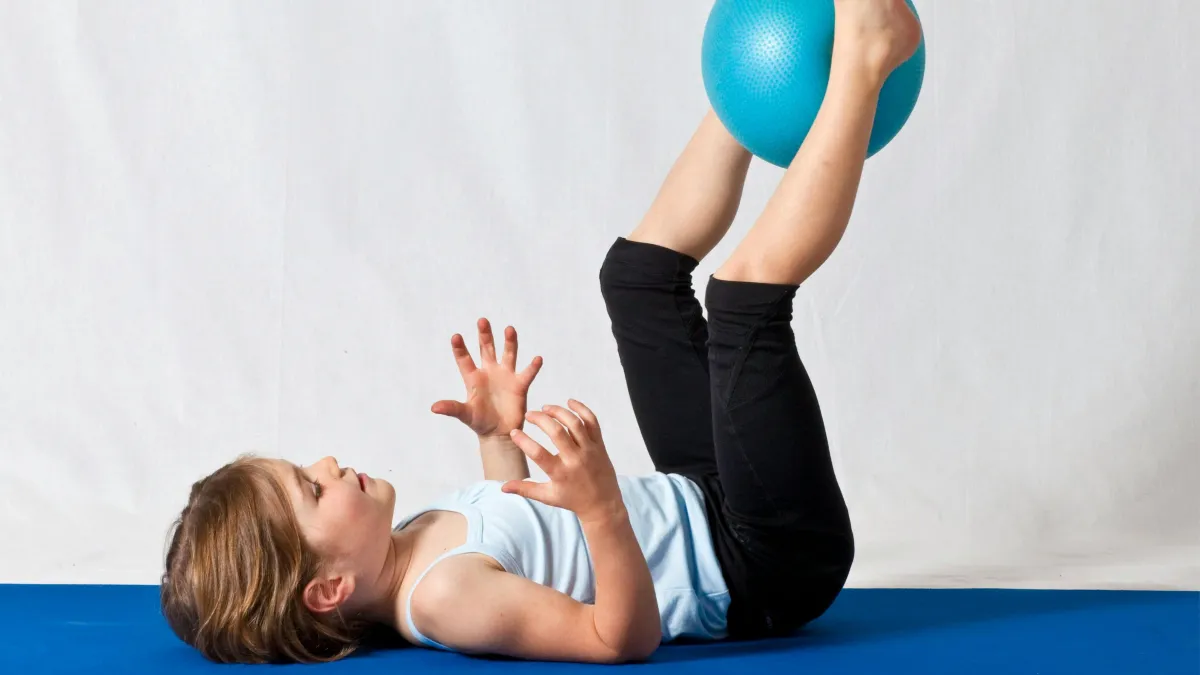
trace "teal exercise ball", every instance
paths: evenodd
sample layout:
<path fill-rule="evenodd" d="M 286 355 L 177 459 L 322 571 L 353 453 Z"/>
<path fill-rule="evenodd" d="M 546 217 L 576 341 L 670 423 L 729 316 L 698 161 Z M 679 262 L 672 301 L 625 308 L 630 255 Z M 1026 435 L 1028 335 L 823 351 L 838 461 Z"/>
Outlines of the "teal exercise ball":
<path fill-rule="evenodd" d="M 834 0 L 715 0 L 704 29 L 702 52 L 702 75 L 706 93 L 717 117 L 743 146 L 760 158 L 781 167 L 788 167 L 809 131 L 821 105 L 828 83 L 834 34 L 835 13 Z M 892 73 L 882 89 L 867 155 L 872 157 L 893 139 L 908 120 L 916 104 L 924 80 L 925 46 L 923 38 L 915 54 Z M 912 0 L 905 0 L 916 14 Z"/>

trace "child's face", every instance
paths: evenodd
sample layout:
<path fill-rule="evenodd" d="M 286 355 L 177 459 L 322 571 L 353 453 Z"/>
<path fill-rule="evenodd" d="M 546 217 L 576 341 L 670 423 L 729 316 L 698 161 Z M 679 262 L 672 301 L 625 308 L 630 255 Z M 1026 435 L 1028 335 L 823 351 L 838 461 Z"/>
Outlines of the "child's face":
<path fill-rule="evenodd" d="M 387 552 L 395 505 L 395 489 L 387 480 L 360 476 L 352 470 L 339 467 L 335 458 L 327 457 L 317 463 L 302 467 L 280 460 L 271 460 L 272 467 L 287 490 L 304 538 L 327 563 L 347 571 L 361 572 L 381 563 Z"/>

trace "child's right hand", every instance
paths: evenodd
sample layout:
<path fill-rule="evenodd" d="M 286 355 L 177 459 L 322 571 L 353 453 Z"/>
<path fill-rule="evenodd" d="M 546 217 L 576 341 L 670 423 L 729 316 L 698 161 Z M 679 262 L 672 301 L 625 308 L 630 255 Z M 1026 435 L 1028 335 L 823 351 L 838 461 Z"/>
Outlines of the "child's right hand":
<path fill-rule="evenodd" d="M 569 400 L 570 411 L 559 406 L 545 406 L 542 412 L 529 412 L 525 418 L 546 433 L 559 451 L 557 455 L 550 452 L 519 429 L 510 432 L 514 443 L 550 478 L 550 482 L 508 481 L 501 487 L 504 492 L 523 496 L 551 506 L 567 509 L 575 513 L 584 524 L 627 516 L 614 469 L 605 448 L 599 425 L 593 412 L 579 401 Z"/>
<path fill-rule="evenodd" d="M 543 362 L 541 357 L 535 357 L 525 369 L 519 372 L 515 371 L 518 345 L 516 330 L 510 326 L 506 328 L 503 358 L 498 360 L 490 323 L 485 317 L 477 321 L 482 366 L 477 367 L 469 352 L 461 335 L 452 335 L 451 344 L 454 357 L 467 390 L 466 401 L 444 400 L 433 403 L 432 412 L 460 420 L 480 437 L 508 437 L 511 430 L 522 428 L 528 391 Z"/>

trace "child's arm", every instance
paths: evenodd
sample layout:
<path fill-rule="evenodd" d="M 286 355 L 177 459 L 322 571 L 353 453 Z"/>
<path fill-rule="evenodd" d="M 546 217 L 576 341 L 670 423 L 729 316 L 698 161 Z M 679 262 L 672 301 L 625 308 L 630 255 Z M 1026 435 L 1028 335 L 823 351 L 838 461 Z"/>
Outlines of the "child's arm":
<path fill-rule="evenodd" d="M 584 526 L 596 573 L 596 603 L 583 604 L 558 591 L 472 560 L 473 555 L 449 559 L 438 566 L 413 594 L 412 619 L 426 636 L 463 653 L 491 654 L 538 660 L 616 663 L 646 659 L 661 642 L 660 622 L 653 586 L 641 573 L 647 565 L 625 517 Z"/>
<path fill-rule="evenodd" d="M 550 477 L 550 482 L 510 481 L 502 490 L 576 513 L 591 553 L 595 585 L 594 605 L 582 604 L 567 595 L 463 556 L 446 560 L 412 595 L 412 618 L 427 636 L 455 650 L 547 660 L 566 660 L 610 663 L 642 659 L 652 654 L 661 641 L 661 622 L 652 577 L 634 532 L 595 415 L 581 403 L 569 401 L 570 410 L 551 405 L 526 417 L 548 435 L 560 452 L 555 456 L 519 430 L 512 431 L 513 442 Z"/>
<path fill-rule="evenodd" d="M 555 456 L 518 429 L 512 432 L 514 442 L 551 480 L 543 484 L 516 480 L 505 484 L 501 490 L 576 513 L 591 552 L 595 586 L 595 605 L 584 614 L 588 628 L 596 633 L 610 657 L 622 660 L 641 658 L 653 652 L 661 640 L 660 618 L 653 582 L 644 554 L 635 536 L 595 414 L 581 403 L 573 400 L 568 402 L 569 409 L 548 405 L 540 412 L 527 414 L 528 420 L 545 432 L 559 451 Z M 537 640 L 542 631 L 536 611 L 527 614 L 508 606 L 509 598 L 496 598 L 497 609 L 513 616 L 515 633 L 506 634 L 508 648 L 551 648 Z M 566 604 L 550 618 L 565 621 L 578 620 Z M 572 625 L 572 631 L 583 631 L 580 640 L 587 641 L 588 631 Z M 586 651 L 584 641 L 565 648 Z"/>
<path fill-rule="evenodd" d="M 485 480 L 507 481 L 512 480 L 524 480 L 530 477 L 527 459 L 520 449 L 512 442 L 511 438 L 506 435 L 500 436 L 479 437 L 480 452 Z"/>

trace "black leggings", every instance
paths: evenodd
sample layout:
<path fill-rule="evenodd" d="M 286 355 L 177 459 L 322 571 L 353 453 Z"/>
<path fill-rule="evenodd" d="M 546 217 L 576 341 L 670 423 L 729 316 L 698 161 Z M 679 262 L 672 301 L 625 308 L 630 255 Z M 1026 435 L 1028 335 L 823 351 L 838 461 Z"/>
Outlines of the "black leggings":
<path fill-rule="evenodd" d="M 703 489 L 714 546 L 731 594 L 728 622 L 730 638 L 755 638 L 789 633 L 824 613 L 844 586 L 853 558 L 854 544 L 848 512 L 832 467 L 822 416 L 812 384 L 799 357 L 790 323 L 796 286 L 709 279 L 706 295 L 707 323 L 690 278 L 699 261 L 668 248 L 619 238 L 609 251 L 600 272 L 600 283 L 637 422 L 657 471 L 688 476 Z"/>

